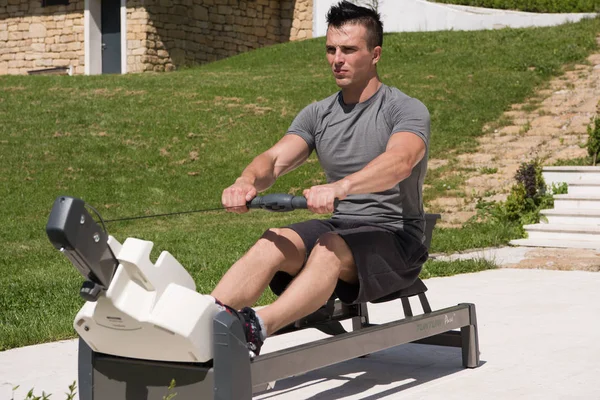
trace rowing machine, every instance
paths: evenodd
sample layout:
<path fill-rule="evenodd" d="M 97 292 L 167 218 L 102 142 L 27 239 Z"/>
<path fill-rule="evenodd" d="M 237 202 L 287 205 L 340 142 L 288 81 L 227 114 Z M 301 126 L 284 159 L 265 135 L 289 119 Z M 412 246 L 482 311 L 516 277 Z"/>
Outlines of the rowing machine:
<path fill-rule="evenodd" d="M 379 300 L 402 299 L 405 318 L 381 325 L 374 325 L 369 322 L 367 304 L 346 305 L 333 298 L 315 313 L 281 330 L 278 334 L 313 327 L 333 336 L 322 340 L 250 358 L 240 321 L 227 312 L 219 311 L 212 298 L 196 292 L 193 279 L 171 254 L 163 251 L 154 265 L 150 260 L 151 242 L 128 238 L 122 245 L 112 237 L 107 235 L 88 213 L 82 200 L 64 196 L 55 201 L 47 226 L 47 233 L 54 246 L 64 253 L 86 279 L 79 294 L 87 301 L 74 319 L 74 327 L 79 336 L 78 376 L 80 400 L 119 399 L 162 399 L 172 381 L 176 382 L 178 399 L 248 400 L 255 393 L 266 390 L 278 380 L 410 342 L 461 347 L 464 367 L 474 368 L 480 365 L 475 305 L 463 304 L 432 312 L 425 295 L 426 287 L 419 278 L 412 286 Z M 306 207 L 306 199 L 287 195 L 267 195 L 253 200 L 248 207 L 281 212 Z M 411 295 L 419 297 L 424 313 L 414 317 L 408 299 Z M 436 218 L 428 216 L 426 237 L 428 245 Z M 351 318 L 353 331 L 345 331 L 339 321 Z"/>

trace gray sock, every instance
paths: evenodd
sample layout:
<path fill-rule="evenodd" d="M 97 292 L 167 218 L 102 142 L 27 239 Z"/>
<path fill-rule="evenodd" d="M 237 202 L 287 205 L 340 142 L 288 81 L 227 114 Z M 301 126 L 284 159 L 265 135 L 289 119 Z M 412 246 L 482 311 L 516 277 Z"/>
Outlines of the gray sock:
<path fill-rule="evenodd" d="M 212 298 L 215 304 L 216 304 L 220 311 L 225 311 L 226 309 L 217 299 L 210 295 L 205 295 L 208 297 Z"/>

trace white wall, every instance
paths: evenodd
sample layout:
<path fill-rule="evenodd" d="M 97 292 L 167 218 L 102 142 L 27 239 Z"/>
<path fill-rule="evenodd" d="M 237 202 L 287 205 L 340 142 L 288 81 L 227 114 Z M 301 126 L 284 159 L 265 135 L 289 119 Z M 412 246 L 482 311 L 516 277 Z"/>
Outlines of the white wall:
<path fill-rule="evenodd" d="M 85 75 L 93 75 L 102 73 L 101 34 L 101 4 L 100 0 L 85 0 L 84 21 L 84 49 L 85 55 L 84 59 L 85 65 Z"/>
<path fill-rule="evenodd" d="M 479 8 L 433 3 L 423 0 L 380 0 L 380 8 L 385 32 L 457 30 L 471 30 L 494 29 L 508 27 L 516 28 L 521 27 L 558 25 L 569 21 L 574 22 L 578 21 L 585 17 L 592 17 L 596 14 L 541 14 Z M 313 22 L 313 37 L 324 36 L 327 28 L 325 16 L 329 8 L 340 0 L 315 0 Z"/>

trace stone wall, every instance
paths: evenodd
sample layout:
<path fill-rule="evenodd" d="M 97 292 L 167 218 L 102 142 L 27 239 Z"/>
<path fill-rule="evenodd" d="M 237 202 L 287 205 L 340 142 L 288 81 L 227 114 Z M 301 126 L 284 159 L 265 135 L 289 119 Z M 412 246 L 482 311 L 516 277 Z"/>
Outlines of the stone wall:
<path fill-rule="evenodd" d="M 130 46 L 138 51 L 130 71 L 167 71 L 183 65 L 199 64 L 216 60 L 261 47 L 291 40 L 311 37 L 312 29 L 312 0 L 145 0 L 143 5 L 148 15 L 139 15 L 140 22 L 133 22 L 139 26 L 143 26 L 147 16 L 145 31 L 147 36 L 138 43 Z"/>
<path fill-rule="evenodd" d="M 127 72 L 141 72 L 154 69 L 154 64 L 151 68 L 147 68 L 149 57 L 148 52 L 152 53 L 151 49 L 155 49 L 157 44 L 155 37 L 156 30 L 152 25 L 152 21 L 149 14 L 143 5 L 144 1 L 128 1 L 127 18 Z M 173 66 L 165 62 L 160 69 L 156 67 L 156 70 L 170 70 Z M 162 48 L 162 43 L 158 43 Z"/>
<path fill-rule="evenodd" d="M 313 0 L 127 0 L 127 72 L 160 71 L 170 71 L 178 66 L 199 64 L 223 58 L 261 47 L 291 40 L 298 40 L 312 37 L 312 20 Z M 72 0 L 68 6 L 56 6 L 41 8 L 41 0 L 5 0 L 8 4 L 0 3 L 0 74 L 23 74 L 31 70 L 71 65 L 75 74 L 84 74 L 84 0 Z"/>
<path fill-rule="evenodd" d="M 68 6 L 56 6 L 41 8 L 41 1 L 23 0 L 5 0 L 0 3 L 0 74 L 23 74 L 30 70 L 67 66 L 72 65 L 75 73 L 84 73 L 84 31 L 83 18 L 84 0 L 72 0 Z"/>
<path fill-rule="evenodd" d="M 298 0 L 294 1 L 282 1 L 282 41 L 293 40 L 301 40 L 309 38 L 312 38 L 313 20 L 313 0 Z"/>

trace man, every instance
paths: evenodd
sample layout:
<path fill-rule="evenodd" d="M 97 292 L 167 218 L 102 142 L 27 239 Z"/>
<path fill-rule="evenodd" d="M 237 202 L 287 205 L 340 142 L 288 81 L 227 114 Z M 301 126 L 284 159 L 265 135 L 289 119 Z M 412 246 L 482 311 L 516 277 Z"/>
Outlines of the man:
<path fill-rule="evenodd" d="M 381 82 L 376 71 L 382 53 L 383 29 L 379 15 L 372 10 L 343 1 L 329 9 L 326 43 L 327 60 L 341 91 L 302 110 L 293 122 L 286 135 L 270 149 L 256 157 L 246 168 L 233 185 L 224 190 L 221 203 L 231 211 L 241 213 L 248 211 L 244 204 L 274 183 L 277 178 L 303 164 L 315 149 L 329 183 L 304 190 L 309 210 L 316 213 L 334 213 L 330 220 L 313 220 L 267 231 L 247 253 L 229 269 L 212 293 L 214 298 L 242 320 L 250 351 L 257 355 L 266 336 L 320 308 L 334 293 L 346 304 L 371 301 L 411 285 L 416 279 L 427 256 L 426 248 L 422 244 L 424 233 L 424 216 L 422 202 L 422 185 L 426 170 L 429 135 L 429 113 L 422 103 Z M 250 308 L 269 285 L 279 297 L 276 301 L 256 312 Z M 336 198 L 341 201 L 334 207 Z"/>

